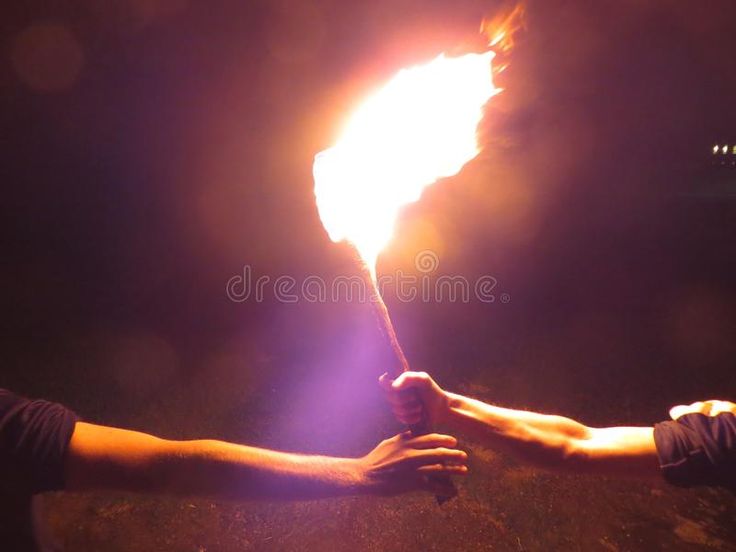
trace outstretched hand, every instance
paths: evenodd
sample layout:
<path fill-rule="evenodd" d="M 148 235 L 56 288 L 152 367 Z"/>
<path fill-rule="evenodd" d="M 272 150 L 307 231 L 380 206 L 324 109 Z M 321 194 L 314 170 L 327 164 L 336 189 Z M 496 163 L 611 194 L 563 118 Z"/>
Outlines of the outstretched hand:
<path fill-rule="evenodd" d="M 438 434 L 429 434 L 413 437 L 408 431 L 385 440 L 359 461 L 368 487 L 375 494 L 390 495 L 413 490 L 424 490 L 437 494 L 447 493 L 447 488 L 430 475 L 465 475 L 467 471 L 467 455 L 464 451 L 456 449 L 457 441 L 454 437 Z"/>
<path fill-rule="evenodd" d="M 409 371 L 402 374 L 394 380 L 390 379 L 387 373 L 380 377 L 379 382 L 384 391 L 394 413 L 398 420 L 407 425 L 413 425 L 419 423 L 426 416 L 426 420 L 431 425 L 442 422 L 447 418 L 450 408 L 450 400 L 448 395 L 426 372 L 413 372 Z"/>

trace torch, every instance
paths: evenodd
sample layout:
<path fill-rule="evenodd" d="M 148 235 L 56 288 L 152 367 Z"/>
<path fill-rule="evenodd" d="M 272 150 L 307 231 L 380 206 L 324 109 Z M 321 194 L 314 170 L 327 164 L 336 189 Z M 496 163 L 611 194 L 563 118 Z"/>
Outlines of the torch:
<path fill-rule="evenodd" d="M 386 359 L 385 369 L 391 379 L 395 379 L 404 372 L 410 370 L 410 366 L 399 342 L 386 305 L 380 292 L 376 281 L 369 268 L 363 260 L 355 247 L 351 246 L 355 256 L 356 262 L 360 268 L 363 281 L 368 291 L 369 300 L 377 325 L 382 337 L 390 352 L 390 358 Z M 436 488 L 442 491 L 436 495 L 436 500 L 440 505 L 457 494 L 456 489 L 449 476 L 436 475 L 430 477 Z M 425 414 L 419 422 L 408 427 L 413 436 L 430 433 L 431 429 Z M 418 393 L 416 399 L 419 401 Z"/>
<path fill-rule="evenodd" d="M 427 63 L 403 69 L 362 103 L 348 120 L 337 143 L 315 156 L 313 169 L 315 197 L 321 221 L 332 241 L 348 243 L 354 249 L 364 279 L 371 293 L 371 305 L 381 331 L 393 354 L 387 372 L 394 378 L 410 368 L 398 340 L 385 303 L 378 288 L 376 269 L 377 257 L 391 240 L 396 222 L 403 207 L 419 200 L 425 188 L 439 179 L 455 175 L 478 154 L 477 128 L 483 116 L 484 105 L 500 90 L 494 86 L 492 61 L 495 53 L 487 42 L 484 51 L 454 56 L 441 55 Z M 416 434 L 423 434 L 431 430 L 426 420 L 409 429 Z M 446 495 L 437 499 L 440 503 L 456 493 L 448 477 Z M 481 27 L 490 40 L 489 28 Z M 490 39 L 498 46 L 503 40 Z"/>

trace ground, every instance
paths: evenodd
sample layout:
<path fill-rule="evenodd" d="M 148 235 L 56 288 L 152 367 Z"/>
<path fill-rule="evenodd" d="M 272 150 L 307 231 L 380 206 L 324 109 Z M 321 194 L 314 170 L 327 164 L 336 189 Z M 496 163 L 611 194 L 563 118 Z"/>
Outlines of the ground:
<path fill-rule="evenodd" d="M 283 550 L 379 551 L 390 550 L 511 550 L 515 551 L 556 550 L 736 550 L 736 498 L 725 491 L 711 489 L 683 490 L 665 484 L 631 480 L 549 474 L 521 465 L 474 442 L 462 442 L 471 455 L 472 475 L 459 483 L 459 497 L 439 507 L 432 497 L 419 494 L 388 498 L 351 498 L 291 503 L 236 503 L 103 493 L 95 494 L 57 493 L 46 498 L 52 528 L 67 550 L 147 551 L 168 550 L 194 551 Z M 192 418 L 184 416 L 185 404 L 192 401 L 186 397 L 138 405 L 138 414 L 129 423 L 167 434 L 186 432 Z M 230 411 L 230 419 L 245 423 L 249 415 L 255 419 L 251 440 L 267 444 L 279 441 L 269 433 L 270 422 L 279 425 L 288 421 L 261 404 L 244 417 Z M 490 384 L 476 381 L 458 387 L 463 391 L 482 398 L 490 396 Z M 379 415 L 379 433 L 391 433 L 384 416 Z M 521 384 L 521 375 L 502 385 Z M 315 429 L 311 434 L 319 440 L 323 430 Z M 185 428 L 175 428 L 177 414 Z M 622 418 L 630 415 L 628 411 L 615 413 Z M 582 408 L 594 408 L 592 400 Z"/>

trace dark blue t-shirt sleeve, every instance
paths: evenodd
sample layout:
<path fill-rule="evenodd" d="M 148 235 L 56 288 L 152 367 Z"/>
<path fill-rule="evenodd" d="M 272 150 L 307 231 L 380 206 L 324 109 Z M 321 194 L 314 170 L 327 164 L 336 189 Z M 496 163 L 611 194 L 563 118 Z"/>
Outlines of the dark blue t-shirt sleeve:
<path fill-rule="evenodd" d="M 42 400 L 30 400 L 16 395 L 6 390 L 0 389 L 0 468 L 7 483 L 16 491 L 31 494 L 46 491 L 62 489 L 64 485 L 64 476 L 63 472 L 65 455 L 78 417 L 71 411 L 62 405 Z"/>
<path fill-rule="evenodd" d="M 663 475 L 668 482 L 680 486 L 710 485 L 721 486 L 736 490 L 736 416 L 732 413 L 724 412 L 714 416 L 709 416 L 699 413 L 686 414 L 673 421 L 662 422 L 654 426 L 654 438 Z"/>

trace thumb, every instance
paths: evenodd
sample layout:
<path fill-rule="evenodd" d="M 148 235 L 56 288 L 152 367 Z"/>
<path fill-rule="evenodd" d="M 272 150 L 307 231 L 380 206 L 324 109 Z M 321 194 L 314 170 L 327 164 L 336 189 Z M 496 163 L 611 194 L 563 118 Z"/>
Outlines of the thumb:
<path fill-rule="evenodd" d="M 396 391 L 404 391 L 413 388 L 421 388 L 426 387 L 429 380 L 426 374 L 418 372 L 404 372 L 391 383 L 391 388 Z"/>
<path fill-rule="evenodd" d="M 392 380 L 387 372 L 379 376 L 379 386 L 385 391 L 391 391 L 394 380 Z"/>

